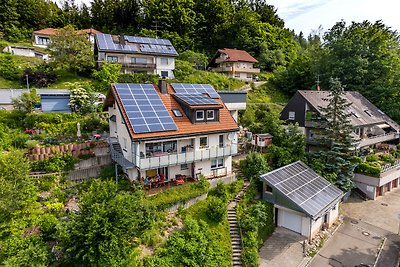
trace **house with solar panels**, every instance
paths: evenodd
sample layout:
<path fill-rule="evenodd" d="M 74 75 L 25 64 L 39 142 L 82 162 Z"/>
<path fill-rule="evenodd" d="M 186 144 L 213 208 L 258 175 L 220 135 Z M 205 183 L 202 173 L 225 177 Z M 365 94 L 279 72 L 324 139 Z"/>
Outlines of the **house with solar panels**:
<path fill-rule="evenodd" d="M 112 158 L 120 165 L 131 181 L 138 180 L 144 177 L 152 177 L 158 174 L 163 175 L 169 181 L 173 181 L 182 176 L 195 179 L 202 175 L 210 178 L 228 176 L 232 175 L 232 156 L 237 154 L 237 134 L 239 129 L 237 124 L 219 95 L 210 84 L 167 84 L 165 80 L 160 80 L 159 85 L 147 84 L 112 84 L 105 101 L 104 108 L 109 113 L 110 143 Z"/>
<path fill-rule="evenodd" d="M 260 176 L 260 179 L 263 183 L 263 199 L 268 202 L 274 204 L 274 214 L 276 226 L 283 227 L 305 236 L 311 240 L 321 229 L 328 228 L 338 219 L 339 211 L 339 202 L 343 196 L 343 192 L 330 183 L 324 178 L 319 175 L 301 161 L 298 161 Z"/>
<path fill-rule="evenodd" d="M 179 55 L 170 41 L 165 39 L 119 35 L 113 35 L 100 33 L 95 36 L 94 55 L 99 68 L 103 62 L 110 62 L 120 64 L 122 65 L 122 71 L 125 73 L 136 73 L 157 74 L 161 77 L 170 78 L 174 78 L 175 58 Z"/>

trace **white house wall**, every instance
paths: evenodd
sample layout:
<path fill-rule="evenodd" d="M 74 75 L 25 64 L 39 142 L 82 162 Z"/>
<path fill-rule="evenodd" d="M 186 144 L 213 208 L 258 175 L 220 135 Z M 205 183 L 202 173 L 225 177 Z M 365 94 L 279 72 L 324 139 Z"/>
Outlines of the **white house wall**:
<path fill-rule="evenodd" d="M 128 160 L 132 162 L 133 162 L 132 153 L 132 144 L 130 136 L 126 125 L 123 123 L 122 114 L 117 104 L 116 106 L 116 110 L 111 107 L 109 109 L 110 113 L 110 117 L 112 115 L 116 115 L 116 119 L 117 133 L 115 137 L 117 137 L 119 143 L 122 149 L 124 157 Z M 112 130 L 110 127 L 110 134 Z M 126 148 L 125 146 L 126 143 Z"/>
<path fill-rule="evenodd" d="M 156 75 L 157 73 L 160 77 L 162 71 L 167 71 L 168 73 L 168 77 L 165 78 L 174 78 L 173 70 L 175 69 L 175 58 L 173 57 L 166 57 L 158 56 L 160 57 L 156 57 Z M 162 59 L 166 59 L 168 60 L 168 64 L 164 64 L 162 61 Z"/>

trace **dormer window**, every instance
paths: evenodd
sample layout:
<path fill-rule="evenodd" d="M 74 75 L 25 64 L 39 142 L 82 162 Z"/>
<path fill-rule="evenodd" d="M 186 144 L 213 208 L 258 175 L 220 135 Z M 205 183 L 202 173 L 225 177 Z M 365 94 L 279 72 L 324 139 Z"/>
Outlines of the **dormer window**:
<path fill-rule="evenodd" d="M 197 110 L 196 113 L 196 121 L 200 121 L 204 120 L 204 111 L 202 110 Z"/>
<path fill-rule="evenodd" d="M 207 120 L 214 120 L 215 118 L 215 111 L 213 110 L 207 110 Z"/>
<path fill-rule="evenodd" d="M 180 110 L 178 109 L 173 109 L 172 111 L 176 118 L 177 117 L 182 117 L 182 114 Z"/>

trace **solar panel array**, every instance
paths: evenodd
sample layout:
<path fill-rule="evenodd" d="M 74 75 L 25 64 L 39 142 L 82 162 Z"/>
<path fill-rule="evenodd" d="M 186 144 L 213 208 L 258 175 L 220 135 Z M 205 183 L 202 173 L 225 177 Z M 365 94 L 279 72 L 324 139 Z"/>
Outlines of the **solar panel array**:
<path fill-rule="evenodd" d="M 176 51 L 169 40 L 163 39 L 150 38 L 131 36 L 124 36 L 127 41 L 125 45 L 122 45 L 113 41 L 112 35 L 108 34 L 96 34 L 97 43 L 98 43 L 99 50 L 110 50 L 114 51 L 135 52 L 150 53 L 172 55 L 178 55 L 177 51 Z"/>
<path fill-rule="evenodd" d="M 130 44 L 125 45 L 117 44 L 113 41 L 112 36 L 109 34 L 96 34 L 96 37 L 98 42 L 98 46 L 100 50 L 109 50 L 118 51 L 135 52 L 139 52 L 137 46 L 133 45 L 128 45 Z"/>
<path fill-rule="evenodd" d="M 176 93 L 179 94 L 202 94 L 206 93 L 212 98 L 220 98 L 219 94 L 218 94 L 211 84 L 192 84 L 176 83 L 172 83 L 171 85 Z"/>
<path fill-rule="evenodd" d="M 261 176 L 261 179 L 266 180 L 269 184 L 287 197 L 312 217 L 316 216 L 330 205 L 335 200 L 342 196 L 342 191 L 330 184 L 327 180 L 320 176 L 305 164 L 300 161 L 294 163 L 268 173 Z"/>
<path fill-rule="evenodd" d="M 200 105 L 219 105 L 219 103 L 215 100 L 209 97 L 202 94 L 175 94 L 174 96 L 178 97 L 177 98 L 191 106 Z"/>
<path fill-rule="evenodd" d="M 177 127 L 152 84 L 114 84 L 115 88 L 121 100 L 126 113 L 135 133 L 144 133 L 177 130 Z"/>
<path fill-rule="evenodd" d="M 144 44 L 148 44 L 163 45 L 172 46 L 171 42 L 169 40 L 165 39 L 152 38 L 146 37 L 130 36 L 126 36 L 126 40 L 129 42 L 136 43 Z"/>

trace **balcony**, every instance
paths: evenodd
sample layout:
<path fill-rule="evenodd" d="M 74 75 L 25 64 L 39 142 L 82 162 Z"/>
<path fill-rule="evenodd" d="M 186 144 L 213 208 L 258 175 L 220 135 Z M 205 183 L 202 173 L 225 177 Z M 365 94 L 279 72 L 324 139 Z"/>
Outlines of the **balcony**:
<path fill-rule="evenodd" d="M 326 124 L 324 121 L 320 120 L 306 120 L 304 126 L 307 128 L 324 128 Z"/>
<path fill-rule="evenodd" d="M 355 172 L 353 180 L 356 182 L 362 183 L 373 186 L 382 186 L 400 177 L 400 160 L 398 160 L 392 165 L 386 165 L 381 168 L 381 171 L 378 177 L 366 174 L 356 173 Z"/>
<path fill-rule="evenodd" d="M 385 142 L 399 138 L 399 134 L 398 133 L 390 132 L 392 133 L 388 133 L 381 135 L 373 136 L 363 139 L 358 143 L 357 147 L 359 148 L 368 146 L 379 143 Z"/>
<path fill-rule="evenodd" d="M 233 72 L 249 73 L 260 73 L 260 69 L 256 68 L 241 68 L 233 67 Z"/>
<path fill-rule="evenodd" d="M 237 154 L 237 144 L 223 147 L 214 147 L 206 149 L 197 150 L 184 153 L 177 153 L 147 158 L 141 158 L 140 162 L 138 167 L 143 170 L 150 169 L 165 167 L 172 165 L 177 165 L 199 161 L 205 160 L 209 160 L 215 158 L 233 155 Z"/>
<path fill-rule="evenodd" d="M 218 67 L 216 68 L 212 68 L 211 71 L 218 72 L 231 72 L 233 71 L 233 67 Z"/>
<path fill-rule="evenodd" d="M 148 63 L 150 64 L 140 63 L 136 63 L 122 62 L 122 66 L 126 68 L 141 69 L 154 69 L 156 68 L 156 64 Z"/>

